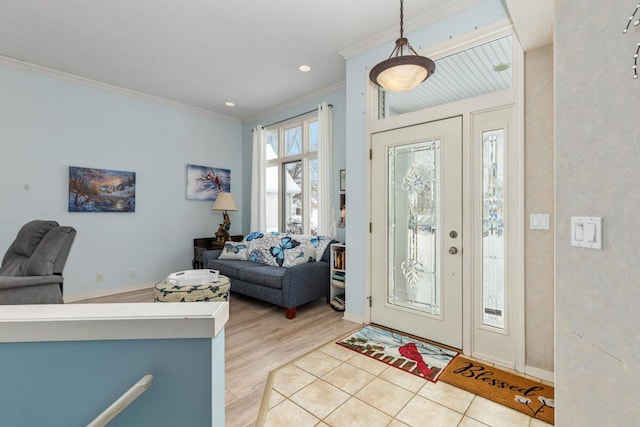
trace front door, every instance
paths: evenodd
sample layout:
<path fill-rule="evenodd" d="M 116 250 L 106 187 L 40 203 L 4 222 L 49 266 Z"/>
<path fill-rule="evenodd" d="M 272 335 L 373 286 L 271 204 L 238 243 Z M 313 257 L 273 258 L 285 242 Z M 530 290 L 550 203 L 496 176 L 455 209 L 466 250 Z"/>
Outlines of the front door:
<path fill-rule="evenodd" d="M 371 318 L 372 322 L 457 348 L 462 349 L 462 117 L 453 118 L 372 134 L 372 285 Z"/>

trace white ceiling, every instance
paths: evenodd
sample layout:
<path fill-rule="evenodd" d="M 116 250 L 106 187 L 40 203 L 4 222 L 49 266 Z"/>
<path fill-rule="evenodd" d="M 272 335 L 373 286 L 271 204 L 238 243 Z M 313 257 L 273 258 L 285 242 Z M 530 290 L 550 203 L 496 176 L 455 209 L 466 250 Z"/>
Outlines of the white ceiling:
<path fill-rule="evenodd" d="M 399 30 L 399 1 L 381 0 L 183 0 L 177 1 L 137 0 L 0 0 L 0 55 L 187 105 L 211 112 L 246 120 L 311 93 L 340 85 L 345 79 L 345 64 L 341 53 L 353 52 L 355 47 L 369 47 L 389 43 L 390 50 Z M 479 0 L 406 0 L 405 5 L 405 33 L 474 3 Z M 312 72 L 302 73 L 296 68 L 302 64 L 311 65 Z M 225 101 L 236 102 L 235 108 L 225 107 Z"/>

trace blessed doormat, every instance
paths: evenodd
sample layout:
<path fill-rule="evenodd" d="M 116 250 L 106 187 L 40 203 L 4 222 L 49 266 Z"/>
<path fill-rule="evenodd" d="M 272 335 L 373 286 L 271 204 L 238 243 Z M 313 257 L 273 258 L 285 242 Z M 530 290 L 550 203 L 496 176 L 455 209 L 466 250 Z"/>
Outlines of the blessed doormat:
<path fill-rule="evenodd" d="M 458 353 L 426 342 L 397 333 L 369 325 L 336 343 L 355 351 L 433 382 L 435 383 L 444 369 Z"/>
<path fill-rule="evenodd" d="M 544 421 L 550 424 L 554 424 L 554 387 L 474 361 L 458 356 L 449 364 L 441 376 L 442 381 L 493 401 Z"/>

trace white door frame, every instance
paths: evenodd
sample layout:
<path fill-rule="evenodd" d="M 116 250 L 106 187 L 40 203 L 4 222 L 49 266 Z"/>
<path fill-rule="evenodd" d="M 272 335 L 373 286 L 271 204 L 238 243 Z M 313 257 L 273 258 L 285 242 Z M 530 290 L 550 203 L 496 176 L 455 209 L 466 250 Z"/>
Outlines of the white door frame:
<path fill-rule="evenodd" d="M 520 224 L 512 224 L 516 230 L 510 249 L 517 261 L 510 267 L 509 280 L 516 281 L 511 290 L 514 294 L 515 307 L 510 308 L 513 312 L 511 328 L 514 332 L 516 337 L 514 369 L 520 372 L 525 371 L 524 270 L 524 91 L 524 55 L 511 25 L 503 21 L 486 28 L 479 37 L 476 32 L 449 41 L 422 52 L 435 60 L 439 58 L 509 34 L 513 34 L 513 84 L 511 89 L 501 91 L 418 111 L 407 113 L 381 120 L 377 120 L 377 89 L 373 84 L 369 84 L 367 90 L 367 144 L 371 149 L 371 134 L 384 131 L 459 115 L 463 117 L 463 225 L 462 248 L 473 248 L 471 234 L 476 213 L 472 208 L 473 204 L 471 175 L 473 154 L 469 148 L 473 139 L 472 120 L 473 113 L 509 106 L 513 106 L 514 128 L 517 154 L 513 156 L 515 163 L 509 166 L 518 173 L 508 176 L 518 194 L 509 201 L 509 209 L 516 214 L 513 218 Z M 474 283 L 472 257 L 463 253 L 463 354 L 473 355 L 473 320 L 477 309 L 474 305 Z M 371 255 L 375 250 L 369 233 L 366 244 L 367 297 L 371 295 Z M 371 192 L 371 162 L 368 162 L 366 170 L 369 199 Z M 368 324 L 372 320 L 369 304 L 365 304 L 365 320 Z M 371 217 L 371 203 L 367 207 L 369 221 Z"/>

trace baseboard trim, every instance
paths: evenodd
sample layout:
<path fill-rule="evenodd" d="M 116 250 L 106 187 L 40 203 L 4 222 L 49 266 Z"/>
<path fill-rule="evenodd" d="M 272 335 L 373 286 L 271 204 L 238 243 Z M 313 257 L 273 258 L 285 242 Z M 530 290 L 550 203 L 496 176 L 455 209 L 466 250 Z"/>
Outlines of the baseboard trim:
<path fill-rule="evenodd" d="M 554 377 L 554 372 L 549 371 L 531 366 L 525 365 L 523 374 L 546 381 L 554 384 L 555 375 Z M 505 368 L 517 371 L 513 366 L 497 359 L 492 358 L 480 353 L 477 353 L 470 355 L 470 356 L 479 360 L 484 361 L 488 363 L 493 363 L 499 368 Z"/>
<path fill-rule="evenodd" d="M 534 367 L 526 365 L 525 368 L 525 374 L 553 383 L 555 383 L 555 377 L 554 372 L 549 371 Z"/>
<path fill-rule="evenodd" d="M 96 291 L 87 293 L 77 294 L 69 296 L 64 296 L 64 303 L 71 303 L 83 300 L 108 296 L 129 292 L 151 288 L 155 285 L 155 281 L 154 283 L 148 283 L 135 285 L 119 288 Z"/>
<path fill-rule="evenodd" d="M 365 324 L 366 322 L 364 318 L 364 317 L 351 314 L 352 313 L 345 312 L 343 318 L 345 320 L 361 324 Z"/>
<path fill-rule="evenodd" d="M 475 352 L 470 355 L 470 356 L 479 360 L 480 361 L 484 361 L 487 363 L 493 363 L 498 368 L 504 368 L 512 370 L 517 371 L 515 368 L 515 364 L 506 361 L 491 357 L 482 353 Z"/>

